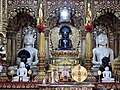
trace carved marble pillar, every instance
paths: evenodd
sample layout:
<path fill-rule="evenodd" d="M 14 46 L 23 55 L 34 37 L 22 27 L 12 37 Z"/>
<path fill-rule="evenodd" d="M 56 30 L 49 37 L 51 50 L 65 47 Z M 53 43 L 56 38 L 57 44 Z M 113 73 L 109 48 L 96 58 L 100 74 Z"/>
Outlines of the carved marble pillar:
<path fill-rule="evenodd" d="M 14 65 L 16 60 L 16 52 L 17 54 L 16 49 L 16 33 L 13 33 L 12 38 L 12 56 L 11 60 L 12 58 L 11 64 Z"/>
<path fill-rule="evenodd" d="M 7 57 L 7 61 L 10 63 L 12 55 L 11 52 L 12 45 L 11 47 L 12 39 L 12 33 L 8 32 L 7 32 L 6 36 L 8 37 L 6 37 L 7 39 L 6 51 Z"/>
<path fill-rule="evenodd" d="M 96 79 L 93 74 L 91 70 L 92 64 L 91 59 L 92 61 L 92 38 L 91 31 L 86 31 L 86 35 L 85 44 L 85 64 L 84 64 L 88 72 L 88 76 L 86 80 L 88 82 L 95 82 L 96 80 Z"/>
<path fill-rule="evenodd" d="M 36 79 L 33 81 L 38 81 L 42 82 L 42 81 L 45 76 L 45 37 L 44 32 L 39 32 L 39 36 L 38 49 L 38 56 L 39 62 L 38 63 L 39 71 L 37 75 L 37 77 L 36 75 L 34 79 Z"/>
<path fill-rule="evenodd" d="M 14 64 L 16 60 L 16 34 L 13 32 L 7 32 L 7 36 L 6 34 L 7 38 L 7 43 L 6 47 L 7 57 L 7 61 L 11 64 L 9 65 L 14 65 Z"/>
<path fill-rule="evenodd" d="M 44 66 L 45 68 L 45 36 L 44 32 L 41 32 L 39 36 L 39 53 L 40 67 L 40 71 L 44 71 L 45 70 Z"/>
<path fill-rule="evenodd" d="M 93 75 L 91 71 L 91 69 L 92 61 L 91 63 L 92 57 L 92 37 L 91 33 L 92 29 L 92 16 L 91 1 L 93 0 L 85 0 L 87 1 L 86 4 L 86 8 L 85 6 L 86 11 L 85 24 L 84 28 L 85 28 L 86 33 L 85 46 L 85 66 L 88 72 L 88 76 L 86 80 L 86 81 L 95 82 L 96 80 L 96 79 Z"/>
<path fill-rule="evenodd" d="M 37 24 L 36 29 L 38 30 L 39 34 L 38 49 L 38 54 L 39 64 L 38 62 L 39 70 L 38 74 L 35 78 L 35 81 L 41 81 L 41 83 L 44 77 L 45 79 L 45 34 L 44 29 L 45 31 L 44 24 L 44 11 L 43 7 L 42 0 L 40 0 L 39 4 L 38 2 L 39 6 L 39 16 L 37 20 Z"/>
<path fill-rule="evenodd" d="M 86 45 L 85 48 L 85 56 L 86 62 L 85 65 L 86 63 L 85 67 L 87 68 L 88 72 L 91 70 L 91 66 L 92 54 L 92 36 L 90 31 L 86 31 L 86 35 L 85 44 Z"/>

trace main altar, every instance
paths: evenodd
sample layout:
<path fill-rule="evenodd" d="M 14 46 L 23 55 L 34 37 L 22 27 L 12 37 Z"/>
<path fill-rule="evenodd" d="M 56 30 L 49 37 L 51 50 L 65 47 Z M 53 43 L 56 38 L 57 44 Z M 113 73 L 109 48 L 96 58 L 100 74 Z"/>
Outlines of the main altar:
<path fill-rule="evenodd" d="M 0 69 L 0 86 L 1 90 L 13 89 L 37 90 L 119 90 L 120 88 L 119 84 L 120 74 L 120 38 L 120 2 L 119 0 L 100 0 L 102 1 L 96 0 L 43 0 L 1 0 L 0 6 Z"/>

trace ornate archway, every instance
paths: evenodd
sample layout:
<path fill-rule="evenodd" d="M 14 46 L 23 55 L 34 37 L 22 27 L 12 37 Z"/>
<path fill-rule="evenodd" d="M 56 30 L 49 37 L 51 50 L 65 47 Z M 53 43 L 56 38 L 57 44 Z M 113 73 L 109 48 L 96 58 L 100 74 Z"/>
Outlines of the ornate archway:
<path fill-rule="evenodd" d="M 20 8 L 19 6 L 18 9 L 13 9 L 13 11 L 11 11 L 11 15 L 9 19 L 8 20 L 7 33 L 6 37 L 7 35 L 7 57 L 8 63 L 9 61 L 12 66 L 16 61 L 17 51 L 18 50 L 24 45 L 22 45 L 23 43 L 23 38 L 22 38 L 24 34 L 23 33 L 25 32 L 24 28 L 28 26 L 30 26 L 34 28 L 36 25 L 36 19 L 34 14 L 31 9 L 29 9 L 26 7 L 23 8 L 23 7 Z M 33 33 L 36 33 L 36 31 L 33 31 Z M 37 44 L 37 41 L 36 42 Z"/>
<path fill-rule="evenodd" d="M 120 53 L 118 47 L 120 48 L 120 46 L 119 39 L 116 39 L 120 37 L 119 35 L 120 33 L 120 28 L 119 30 L 120 24 L 120 11 L 119 4 L 117 2 L 111 1 L 105 0 L 107 1 L 98 2 L 100 1 L 94 1 L 93 4 L 93 9 L 94 7 L 93 12 L 94 12 L 93 19 L 93 27 L 94 25 L 93 34 L 93 47 L 97 46 L 95 44 L 95 40 L 97 35 L 102 32 L 106 33 L 108 35 L 109 43 L 109 47 L 113 49 L 114 51 L 115 57 L 117 57 Z"/>
<path fill-rule="evenodd" d="M 45 26 L 49 29 L 49 33 L 46 33 L 49 38 L 48 43 L 49 43 L 48 45 L 50 46 L 48 46 L 50 50 L 55 49 L 58 45 L 59 35 L 59 31 L 58 31 L 61 26 L 58 21 L 59 21 L 59 9 L 65 7 L 69 8 L 69 10 L 70 8 L 73 14 L 71 18 L 72 18 L 71 24 L 70 22 L 69 24 L 73 31 L 73 33 L 72 37 L 74 37 L 73 43 L 74 42 L 75 42 L 74 45 L 75 47 L 79 48 L 80 53 L 82 50 L 80 49 L 83 49 L 81 43 L 82 43 L 82 39 L 84 38 L 81 38 L 85 36 L 83 35 L 84 29 L 83 27 L 84 23 L 84 0 L 79 1 L 79 0 L 74 1 L 72 0 L 68 0 L 62 1 L 64 0 L 59 0 L 59 2 L 54 0 L 48 0 L 46 1 L 46 5 L 45 10 L 46 8 L 45 15 Z"/>

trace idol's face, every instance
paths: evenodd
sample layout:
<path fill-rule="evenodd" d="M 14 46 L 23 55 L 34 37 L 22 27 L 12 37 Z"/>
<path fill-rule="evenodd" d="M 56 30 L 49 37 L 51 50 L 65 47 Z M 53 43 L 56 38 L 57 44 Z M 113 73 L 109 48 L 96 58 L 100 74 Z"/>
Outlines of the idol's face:
<path fill-rule="evenodd" d="M 105 71 L 109 71 L 109 67 L 105 67 Z"/>
<path fill-rule="evenodd" d="M 98 36 L 98 41 L 99 45 L 101 45 L 105 46 L 107 44 L 108 40 L 106 35 L 101 34 L 101 35 Z"/>
<path fill-rule="evenodd" d="M 33 42 L 34 40 L 32 36 L 26 36 L 24 39 L 24 43 L 27 45 L 33 44 Z"/>
<path fill-rule="evenodd" d="M 64 32 L 64 38 L 67 38 L 68 37 L 68 33 L 66 32 Z"/>
<path fill-rule="evenodd" d="M 99 40 L 99 44 L 102 45 L 106 45 L 107 44 L 106 39 L 101 37 Z"/>
<path fill-rule="evenodd" d="M 20 64 L 20 68 L 25 68 L 25 65 L 22 61 Z"/>

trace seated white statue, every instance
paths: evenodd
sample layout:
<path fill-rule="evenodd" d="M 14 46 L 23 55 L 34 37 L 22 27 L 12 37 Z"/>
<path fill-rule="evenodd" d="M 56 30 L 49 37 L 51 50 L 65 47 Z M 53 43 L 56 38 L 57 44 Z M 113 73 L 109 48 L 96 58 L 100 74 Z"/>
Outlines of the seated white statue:
<path fill-rule="evenodd" d="M 17 70 L 17 76 L 13 77 L 13 81 L 12 79 L 13 83 L 15 81 L 29 81 L 29 77 L 27 77 L 27 68 L 26 70 L 25 65 L 23 61 L 22 63 L 21 61 L 20 66 Z"/>
<path fill-rule="evenodd" d="M 103 75 L 102 82 L 114 82 L 114 78 L 111 78 L 111 74 L 112 75 L 110 70 L 109 72 L 109 67 L 105 67 L 105 71 L 103 71 Z"/>
<path fill-rule="evenodd" d="M 114 57 L 113 50 L 109 48 L 108 47 L 108 40 L 107 35 L 106 35 L 102 33 L 97 37 L 96 41 L 96 45 L 98 45 L 98 47 L 94 48 L 93 51 L 93 57 L 92 62 L 94 65 L 94 67 L 100 67 L 101 64 L 102 66 L 102 60 L 104 57 L 108 57 L 110 60 L 109 64 L 111 64 L 113 59 L 114 59 Z"/>
<path fill-rule="evenodd" d="M 32 34 L 29 33 L 25 35 L 24 38 L 24 47 L 22 48 L 18 51 L 17 60 L 17 65 L 18 65 L 22 62 L 24 62 L 26 67 L 29 71 L 30 68 L 33 72 L 32 76 L 33 75 L 37 75 L 37 70 L 38 70 L 37 66 L 38 62 L 38 51 L 35 47 L 34 49 L 34 42 L 35 40 Z M 10 70 L 14 70 L 16 74 L 17 66 L 11 66 L 7 69 Z"/>
<path fill-rule="evenodd" d="M 30 53 L 30 57 L 28 58 L 27 59 L 26 64 L 31 65 L 29 66 L 34 66 L 38 64 L 38 50 L 37 49 L 33 47 L 35 39 L 34 40 L 33 35 L 29 34 L 26 34 L 24 38 L 24 43 L 25 47 L 20 49 L 18 52 L 18 53 L 23 50 L 25 50 L 29 52 Z M 17 60 L 18 66 L 21 61 L 21 58 L 19 57 L 17 57 Z"/>

